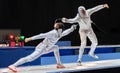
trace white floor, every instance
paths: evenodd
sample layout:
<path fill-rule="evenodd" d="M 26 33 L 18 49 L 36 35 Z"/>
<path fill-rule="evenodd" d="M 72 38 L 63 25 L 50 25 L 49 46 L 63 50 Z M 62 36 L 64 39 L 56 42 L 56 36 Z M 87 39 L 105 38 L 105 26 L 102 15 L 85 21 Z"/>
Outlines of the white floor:
<path fill-rule="evenodd" d="M 36 66 L 30 66 L 22 67 L 18 67 L 18 72 L 16 73 L 58 73 L 67 72 L 82 71 L 90 70 L 103 69 L 107 68 L 120 67 L 120 62 L 119 64 L 120 60 L 120 59 L 114 59 L 112 60 L 105 60 L 99 61 L 85 62 L 82 63 L 82 66 L 78 66 L 77 63 L 67 63 L 63 64 L 67 67 L 66 68 L 58 69 L 57 70 L 56 65 L 50 65 Z M 10 71 L 6 68 L 2 68 L 1 70 L 0 68 L 0 73 L 13 73 Z M 6 72 L 1 72 L 3 71 L 8 71 Z"/>

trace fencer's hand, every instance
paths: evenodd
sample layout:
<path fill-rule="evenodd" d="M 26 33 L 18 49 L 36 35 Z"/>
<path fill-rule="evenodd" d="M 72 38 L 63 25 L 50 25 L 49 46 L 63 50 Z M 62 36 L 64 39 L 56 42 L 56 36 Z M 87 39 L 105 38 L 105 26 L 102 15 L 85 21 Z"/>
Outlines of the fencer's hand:
<path fill-rule="evenodd" d="M 32 40 L 31 38 L 25 38 L 25 43 L 26 43 Z"/>
<path fill-rule="evenodd" d="M 102 5 L 106 8 L 109 8 L 108 4 L 106 4 Z"/>
<path fill-rule="evenodd" d="M 75 24 L 71 26 L 74 30 L 77 28 L 77 24 L 76 26 Z"/>
<path fill-rule="evenodd" d="M 63 21 L 65 23 L 67 20 L 67 18 L 63 17 L 62 19 L 62 23 Z"/>

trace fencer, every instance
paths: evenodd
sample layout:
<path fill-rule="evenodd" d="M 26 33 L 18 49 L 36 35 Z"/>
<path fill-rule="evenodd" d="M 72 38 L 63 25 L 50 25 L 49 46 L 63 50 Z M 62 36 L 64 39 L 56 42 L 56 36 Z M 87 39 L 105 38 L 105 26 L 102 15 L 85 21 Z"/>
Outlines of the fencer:
<path fill-rule="evenodd" d="M 25 63 L 33 61 L 42 55 L 47 53 L 54 52 L 55 57 L 57 62 L 56 68 L 65 68 L 65 66 L 61 63 L 60 58 L 59 51 L 59 47 L 56 45 L 55 45 L 58 40 L 64 36 L 65 36 L 72 32 L 76 29 L 76 25 L 73 25 L 69 28 L 65 30 L 64 29 L 64 24 L 60 22 L 56 22 L 54 25 L 54 29 L 46 33 L 41 33 L 37 35 L 27 38 L 25 38 L 25 42 L 28 42 L 34 40 L 40 39 L 44 39 L 43 41 L 38 44 L 35 48 L 35 51 L 31 54 L 18 60 L 18 61 L 13 64 L 7 67 L 12 71 L 15 72 L 19 71 L 17 70 L 17 66 L 21 65 Z"/>
<path fill-rule="evenodd" d="M 78 64 L 82 65 L 81 64 L 81 62 L 82 56 L 84 52 L 84 50 L 86 46 L 87 38 L 86 40 L 87 36 L 91 42 L 91 48 L 88 55 L 94 58 L 94 59 L 98 59 L 99 58 L 96 54 L 95 56 L 94 50 L 95 51 L 97 44 L 98 46 L 98 41 L 96 36 L 91 26 L 92 20 L 91 22 L 91 18 L 90 18 L 93 13 L 105 8 L 109 8 L 108 4 L 100 4 L 102 5 L 98 5 L 92 8 L 86 10 L 84 6 L 79 6 L 78 8 L 78 12 L 75 18 L 72 18 L 68 19 L 64 17 L 62 18 L 62 22 L 67 23 L 78 23 L 79 25 L 79 33 L 81 41 L 79 52 L 78 61 L 77 59 Z"/>

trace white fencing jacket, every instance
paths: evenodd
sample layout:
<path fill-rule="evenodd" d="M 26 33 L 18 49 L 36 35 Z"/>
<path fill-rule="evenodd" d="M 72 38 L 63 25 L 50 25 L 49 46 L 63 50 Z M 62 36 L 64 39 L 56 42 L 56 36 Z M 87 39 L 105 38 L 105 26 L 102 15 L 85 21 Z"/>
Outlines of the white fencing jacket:
<path fill-rule="evenodd" d="M 92 8 L 86 10 L 85 9 L 84 6 L 82 6 L 78 7 L 78 12 L 75 18 L 69 19 L 65 19 L 67 20 L 62 22 L 69 23 L 78 23 L 80 27 L 79 31 L 80 30 L 87 30 L 91 29 L 91 21 L 90 17 L 92 13 L 93 15 L 93 13 L 98 11 L 104 8 L 104 6 L 103 5 L 100 5 L 96 6 Z M 85 16 L 84 14 L 83 16 L 83 12 L 82 14 L 81 9 L 85 10 Z"/>
<path fill-rule="evenodd" d="M 71 26 L 72 27 L 68 29 L 63 31 L 64 32 L 59 33 L 58 31 L 54 29 L 46 33 L 42 33 L 31 37 L 32 40 L 40 39 L 44 39 L 42 43 L 46 45 L 50 45 L 48 46 L 52 45 L 51 46 L 55 44 L 61 37 L 65 36 L 74 31 L 74 28 Z"/>

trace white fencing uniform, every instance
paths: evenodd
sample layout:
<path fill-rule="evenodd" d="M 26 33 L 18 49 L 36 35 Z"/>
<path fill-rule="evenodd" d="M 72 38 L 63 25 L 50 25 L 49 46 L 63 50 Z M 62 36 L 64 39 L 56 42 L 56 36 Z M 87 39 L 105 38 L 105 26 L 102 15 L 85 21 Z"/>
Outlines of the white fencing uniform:
<path fill-rule="evenodd" d="M 72 24 L 71 28 L 68 29 L 62 32 L 59 32 L 56 30 L 55 29 L 46 33 L 43 33 L 29 38 L 33 39 L 31 40 L 44 39 L 43 42 L 39 43 L 35 48 L 35 51 L 30 55 L 29 55 L 26 57 L 20 59 L 15 63 L 12 65 L 17 66 L 23 64 L 27 62 L 30 62 L 36 59 L 42 55 L 50 52 L 54 51 L 54 54 L 58 64 L 61 64 L 59 54 L 59 47 L 56 45 L 55 44 L 60 38 L 66 35 L 67 35 L 72 32 L 75 28 L 74 24 L 73 26 Z"/>
<path fill-rule="evenodd" d="M 66 18 L 61 20 L 65 23 L 78 23 L 80 28 L 79 29 L 79 33 L 81 41 L 81 46 L 79 50 L 79 54 L 78 61 L 81 61 L 82 56 L 84 51 L 84 49 L 86 46 L 87 38 L 86 40 L 87 36 L 90 40 L 92 44 L 91 45 L 91 49 L 89 53 L 90 54 L 94 55 L 97 59 L 97 56 L 95 55 L 94 54 L 95 49 L 98 43 L 98 41 L 94 32 L 91 26 L 91 21 L 90 17 L 92 13 L 93 15 L 93 13 L 98 11 L 104 8 L 104 6 L 103 5 L 100 5 L 96 6 L 92 8 L 85 10 L 84 6 L 82 6 L 78 7 L 78 12 L 75 18 L 69 19 Z"/>

